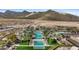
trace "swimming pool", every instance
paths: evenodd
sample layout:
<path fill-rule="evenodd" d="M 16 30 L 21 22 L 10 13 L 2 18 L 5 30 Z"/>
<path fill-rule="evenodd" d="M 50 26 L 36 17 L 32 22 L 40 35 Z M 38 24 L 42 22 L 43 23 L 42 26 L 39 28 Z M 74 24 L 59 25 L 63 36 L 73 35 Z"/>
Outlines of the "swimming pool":
<path fill-rule="evenodd" d="M 43 34 L 39 31 L 36 31 L 35 34 L 35 39 L 42 39 L 43 38 Z"/>
<path fill-rule="evenodd" d="M 34 49 L 45 49 L 44 43 L 41 41 L 34 41 Z"/>
<path fill-rule="evenodd" d="M 41 31 L 37 31 L 34 33 L 36 41 L 35 39 L 34 44 L 34 49 L 44 49 L 45 48 L 44 43 L 41 39 L 43 39 L 43 35 Z"/>
<path fill-rule="evenodd" d="M 41 41 L 34 41 L 34 45 L 43 45 L 45 44 Z"/>

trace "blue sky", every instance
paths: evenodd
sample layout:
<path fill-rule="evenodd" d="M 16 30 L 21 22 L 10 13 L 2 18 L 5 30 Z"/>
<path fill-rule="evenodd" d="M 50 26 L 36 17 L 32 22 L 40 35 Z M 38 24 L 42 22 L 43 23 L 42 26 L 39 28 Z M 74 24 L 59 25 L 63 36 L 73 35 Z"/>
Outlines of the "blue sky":
<path fill-rule="evenodd" d="M 79 9 L 56 9 L 55 11 L 62 13 L 68 13 L 79 16 Z"/>
<path fill-rule="evenodd" d="M 79 9 L 52 9 L 54 10 L 61 13 L 68 13 L 79 16 Z M 10 9 L 11 11 L 22 12 L 24 10 L 31 11 L 29 12 L 37 11 L 35 12 L 42 11 L 47 11 L 47 9 Z M 0 9 L 0 12 L 5 12 L 7 10 L 5 9 Z"/>

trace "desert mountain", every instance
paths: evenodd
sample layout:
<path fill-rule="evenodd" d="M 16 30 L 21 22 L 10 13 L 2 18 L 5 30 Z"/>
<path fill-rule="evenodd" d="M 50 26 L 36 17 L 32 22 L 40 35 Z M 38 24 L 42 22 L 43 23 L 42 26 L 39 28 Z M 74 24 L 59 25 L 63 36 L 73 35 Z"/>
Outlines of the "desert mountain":
<path fill-rule="evenodd" d="M 32 15 L 26 18 L 33 19 L 38 19 L 47 20 L 60 21 L 79 21 L 79 17 L 71 14 L 66 14 L 68 13 L 65 14 L 57 12 L 55 11 L 49 10 L 45 12 L 39 12 Z"/>
<path fill-rule="evenodd" d="M 39 20 L 37 19 L 41 20 L 40 19 L 44 20 L 48 20 L 59 21 L 79 21 L 79 16 L 77 16 L 70 14 L 64 13 L 66 14 L 61 13 L 51 10 L 46 11 L 42 12 L 27 12 L 29 11 L 18 12 L 7 10 L 7 11 L 3 13 L 1 11 L 0 14 L 0 18 L 6 18 L 19 19 L 35 19 Z"/>
<path fill-rule="evenodd" d="M 3 18 L 23 18 L 27 15 L 31 13 L 27 11 L 20 12 L 17 12 L 8 10 L 3 13 L 0 13 L 0 17 Z"/>

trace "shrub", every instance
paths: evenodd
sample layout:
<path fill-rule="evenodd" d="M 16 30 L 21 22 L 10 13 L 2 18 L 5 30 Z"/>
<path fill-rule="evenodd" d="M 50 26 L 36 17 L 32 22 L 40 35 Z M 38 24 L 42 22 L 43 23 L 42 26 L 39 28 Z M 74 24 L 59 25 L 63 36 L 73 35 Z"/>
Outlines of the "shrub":
<path fill-rule="evenodd" d="M 49 40 L 47 40 L 49 45 L 56 44 L 58 42 L 54 39 L 50 38 L 47 39 Z"/>

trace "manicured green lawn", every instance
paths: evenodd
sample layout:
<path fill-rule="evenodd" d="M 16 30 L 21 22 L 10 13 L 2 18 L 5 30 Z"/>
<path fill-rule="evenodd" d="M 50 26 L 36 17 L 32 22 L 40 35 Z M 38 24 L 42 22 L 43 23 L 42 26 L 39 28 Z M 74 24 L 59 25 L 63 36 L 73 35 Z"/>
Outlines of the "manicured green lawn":
<path fill-rule="evenodd" d="M 32 46 L 28 47 L 30 46 L 19 46 L 15 49 L 18 50 L 33 50 L 33 47 Z"/>
<path fill-rule="evenodd" d="M 15 49 L 18 50 L 47 50 L 51 47 L 49 46 L 45 46 L 45 49 L 35 49 L 31 46 L 19 46 Z"/>

